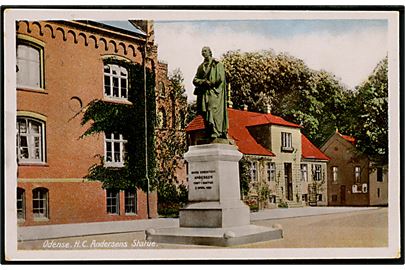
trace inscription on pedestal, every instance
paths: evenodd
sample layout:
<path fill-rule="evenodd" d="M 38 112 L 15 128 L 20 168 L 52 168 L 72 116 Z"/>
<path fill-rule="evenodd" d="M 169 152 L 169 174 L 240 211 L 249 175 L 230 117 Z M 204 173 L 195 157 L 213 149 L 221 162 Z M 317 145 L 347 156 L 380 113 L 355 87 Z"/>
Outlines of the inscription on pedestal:
<path fill-rule="evenodd" d="M 191 166 L 189 174 L 189 201 L 206 201 L 219 200 L 218 184 L 217 179 L 217 170 L 210 168 L 206 168 L 210 166 L 202 166 L 199 164 L 201 166 Z"/>
<path fill-rule="evenodd" d="M 213 188 L 214 180 L 214 176 L 215 170 L 204 170 L 202 171 L 192 171 L 191 174 L 193 179 L 194 189 L 197 190 L 209 190 Z"/>

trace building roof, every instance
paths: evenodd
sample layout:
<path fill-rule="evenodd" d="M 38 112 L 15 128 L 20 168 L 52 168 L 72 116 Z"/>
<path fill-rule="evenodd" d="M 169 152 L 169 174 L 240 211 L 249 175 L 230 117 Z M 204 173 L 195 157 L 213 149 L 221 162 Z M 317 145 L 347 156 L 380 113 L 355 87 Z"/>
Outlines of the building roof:
<path fill-rule="evenodd" d="M 124 20 L 120 21 L 97 21 L 91 22 L 93 21 L 87 21 L 87 23 L 98 25 L 102 25 L 107 28 L 109 28 L 112 30 L 114 30 L 122 32 L 129 34 L 135 34 L 139 35 L 146 36 L 146 33 L 138 28 L 128 20 Z"/>
<path fill-rule="evenodd" d="M 339 135 L 345 140 L 354 145 L 356 144 L 356 139 L 354 137 L 346 135 L 343 135 L 338 132 L 337 131 L 338 135 Z"/>
<path fill-rule="evenodd" d="M 327 156 L 314 145 L 312 143 L 305 135 L 301 134 L 302 152 L 302 157 L 306 159 L 328 160 L 330 160 L 331 159 Z"/>
<path fill-rule="evenodd" d="M 257 142 L 249 131 L 247 127 L 262 125 L 278 125 L 297 128 L 302 128 L 302 126 L 289 122 L 280 117 L 271 114 L 267 114 L 245 111 L 228 108 L 229 122 L 229 127 L 228 134 L 234 140 L 240 151 L 244 154 L 268 156 L 275 156 L 275 154 Z M 311 158 L 323 160 L 329 160 L 329 158 L 325 155 L 309 141 L 306 137 L 302 135 L 302 148 L 303 158 Z M 191 132 L 201 130 L 205 128 L 205 124 L 202 116 L 198 116 L 190 122 L 186 129 L 187 132 Z"/>

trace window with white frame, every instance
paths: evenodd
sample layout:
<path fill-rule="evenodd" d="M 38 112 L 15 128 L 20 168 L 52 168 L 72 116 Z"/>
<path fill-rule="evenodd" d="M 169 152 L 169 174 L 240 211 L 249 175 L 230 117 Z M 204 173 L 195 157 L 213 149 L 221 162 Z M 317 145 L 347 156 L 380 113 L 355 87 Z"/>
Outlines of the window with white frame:
<path fill-rule="evenodd" d="M 37 163 L 45 162 L 44 151 L 45 140 L 44 123 L 40 121 L 34 119 L 22 117 L 17 117 L 17 157 L 20 163 L 24 163 L 24 162 L 28 163 L 32 162 Z"/>
<path fill-rule="evenodd" d="M 275 181 L 275 176 L 276 172 L 275 163 L 273 162 L 268 162 L 267 165 L 267 179 L 270 183 L 270 181 Z"/>
<path fill-rule="evenodd" d="M 107 166 L 116 167 L 120 167 L 124 166 L 124 159 L 126 155 L 126 150 L 125 145 L 126 147 L 127 140 L 124 139 L 122 134 L 114 133 L 105 133 L 105 163 Z"/>
<path fill-rule="evenodd" d="M 292 150 L 292 134 L 290 133 L 285 132 L 281 132 L 281 139 L 282 145 L 281 143 L 282 149 L 283 150 Z"/>
<path fill-rule="evenodd" d="M 332 169 L 332 181 L 335 183 L 337 183 L 338 179 L 338 168 L 337 166 L 333 166 Z"/>
<path fill-rule="evenodd" d="M 125 190 L 125 213 L 128 214 L 136 214 L 137 210 L 137 200 L 136 191 L 134 190 Z"/>
<path fill-rule="evenodd" d="M 42 60 L 41 62 L 43 52 L 42 48 L 24 42 L 24 43 L 17 44 L 17 84 L 18 86 L 34 88 L 43 88 L 42 77 Z"/>
<path fill-rule="evenodd" d="M 115 64 L 105 64 L 104 67 L 104 94 L 106 97 L 120 99 L 128 99 L 128 72 L 126 68 L 119 66 Z"/>
<path fill-rule="evenodd" d="M 301 181 L 303 181 L 307 182 L 308 180 L 308 168 L 307 164 L 301 164 Z"/>
<path fill-rule="evenodd" d="M 119 214 L 120 209 L 119 202 L 120 201 L 119 196 L 120 193 L 119 190 L 111 189 L 107 189 L 106 192 L 106 201 L 107 213 L 110 214 Z"/>
<path fill-rule="evenodd" d="M 317 164 L 315 166 L 314 164 L 314 169 L 313 173 L 314 181 L 321 181 L 322 177 L 321 179 L 321 165 Z"/>
<path fill-rule="evenodd" d="M 354 170 L 355 182 L 358 183 L 360 182 L 361 170 L 360 166 L 355 166 Z"/>
<path fill-rule="evenodd" d="M 257 163 L 255 161 L 251 161 L 250 172 L 251 180 L 252 182 L 256 182 L 257 180 Z"/>
<path fill-rule="evenodd" d="M 48 218 L 49 216 L 49 212 L 48 195 L 49 193 L 47 189 L 42 187 L 40 188 L 36 188 L 32 191 L 33 193 L 33 211 L 34 219 Z"/>
<path fill-rule="evenodd" d="M 20 221 L 21 220 L 25 219 L 25 190 L 21 188 L 17 188 L 17 217 Z"/>

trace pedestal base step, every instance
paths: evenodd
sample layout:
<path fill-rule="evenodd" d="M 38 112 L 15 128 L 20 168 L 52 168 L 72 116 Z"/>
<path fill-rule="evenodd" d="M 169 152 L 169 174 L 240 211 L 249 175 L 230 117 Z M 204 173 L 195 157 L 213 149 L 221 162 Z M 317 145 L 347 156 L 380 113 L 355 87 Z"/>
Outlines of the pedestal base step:
<path fill-rule="evenodd" d="M 150 241 L 154 241 L 158 243 L 185 244 L 194 245 L 226 246 L 229 246 L 280 239 L 283 239 L 283 233 L 281 227 L 278 226 L 268 227 L 252 225 L 247 225 L 243 226 L 222 228 L 192 228 L 180 227 L 178 228 L 150 229 L 146 231 L 146 240 Z"/>

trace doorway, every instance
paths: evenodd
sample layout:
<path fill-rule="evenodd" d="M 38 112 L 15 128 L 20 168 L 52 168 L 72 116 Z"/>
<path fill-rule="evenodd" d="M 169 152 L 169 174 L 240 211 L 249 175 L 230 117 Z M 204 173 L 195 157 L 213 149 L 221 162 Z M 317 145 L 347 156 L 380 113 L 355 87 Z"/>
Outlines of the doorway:
<path fill-rule="evenodd" d="M 290 201 L 294 200 L 293 199 L 293 193 L 292 174 L 292 164 L 290 163 L 284 163 L 284 173 L 285 177 L 286 195 L 286 199 Z"/>

